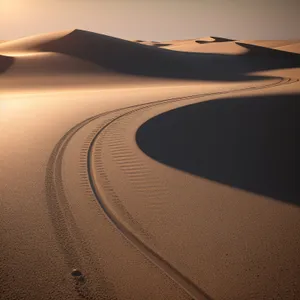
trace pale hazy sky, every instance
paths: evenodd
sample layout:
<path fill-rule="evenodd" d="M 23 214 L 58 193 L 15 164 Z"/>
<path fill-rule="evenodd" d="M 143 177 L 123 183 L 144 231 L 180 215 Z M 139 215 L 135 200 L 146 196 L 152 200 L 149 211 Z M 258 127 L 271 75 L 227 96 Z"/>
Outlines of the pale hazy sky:
<path fill-rule="evenodd" d="M 128 39 L 161 40 L 196 38 L 204 36 L 217 36 L 240 39 L 281 39 L 300 38 L 300 0 L 0 0 L 0 40 L 11 39 L 41 33 L 73 29 L 82 29 Z"/>

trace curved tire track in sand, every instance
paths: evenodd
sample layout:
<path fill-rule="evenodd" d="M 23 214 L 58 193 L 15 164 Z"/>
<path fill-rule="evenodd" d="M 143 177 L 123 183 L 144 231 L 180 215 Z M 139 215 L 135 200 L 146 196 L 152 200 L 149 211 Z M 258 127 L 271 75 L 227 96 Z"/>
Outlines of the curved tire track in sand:
<path fill-rule="evenodd" d="M 62 249 L 68 268 L 81 267 L 83 262 L 75 246 L 75 241 L 78 240 L 80 233 L 77 227 L 68 203 L 64 190 L 62 175 L 62 160 L 68 143 L 77 132 L 88 124 L 103 117 L 104 119 L 102 125 L 92 132 L 89 138 L 89 146 L 87 150 L 87 169 L 89 182 L 94 195 L 108 218 L 131 243 L 137 248 L 149 259 L 154 263 L 183 288 L 195 299 L 211 299 L 209 296 L 162 257 L 154 251 L 131 231 L 115 214 L 105 199 L 103 192 L 99 192 L 95 179 L 93 165 L 93 150 L 96 141 L 103 131 L 116 121 L 135 112 L 142 111 L 161 104 L 171 103 L 181 101 L 196 99 L 201 97 L 221 95 L 236 92 L 246 91 L 269 88 L 292 83 L 299 80 L 294 80 L 290 78 L 278 78 L 278 81 L 261 86 L 255 86 L 233 90 L 187 96 L 187 97 L 174 98 L 126 107 L 103 113 L 93 116 L 79 123 L 69 130 L 58 142 L 52 152 L 47 165 L 45 184 L 49 215 L 55 231 L 56 237 Z M 79 294 L 87 298 L 91 299 L 91 295 L 86 291 L 78 290 Z M 79 250 L 84 252 L 84 248 Z"/>

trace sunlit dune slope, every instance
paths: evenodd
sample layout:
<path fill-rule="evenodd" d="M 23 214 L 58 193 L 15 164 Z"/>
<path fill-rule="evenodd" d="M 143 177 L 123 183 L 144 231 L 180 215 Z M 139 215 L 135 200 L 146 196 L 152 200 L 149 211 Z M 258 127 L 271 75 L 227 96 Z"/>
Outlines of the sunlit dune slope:
<path fill-rule="evenodd" d="M 73 31 L 62 31 L 60 32 L 56 32 L 52 33 L 42 34 L 26 37 L 10 41 L 5 42 L 0 45 L 0 53 L 8 53 L 12 55 L 16 53 L 21 53 L 36 52 L 41 45 L 48 42 L 59 39 Z"/>
<path fill-rule="evenodd" d="M 240 42 L 236 42 L 236 44 L 243 47 L 247 49 L 251 55 L 258 56 L 262 56 L 270 58 L 282 59 L 294 61 L 295 65 L 296 67 L 296 64 L 299 68 L 300 56 L 295 53 L 288 52 L 278 48 L 272 48 L 261 46 L 250 44 Z"/>
<path fill-rule="evenodd" d="M 37 76 L 63 75 L 70 74 L 68 75 L 93 74 L 100 74 L 107 71 L 99 66 L 87 61 L 82 60 L 68 55 L 48 52 L 39 52 L 36 53 L 18 56 L 14 56 L 14 63 L 7 72 L 7 75 L 12 76 L 12 75 L 21 76 L 32 76 L 39 75 Z"/>
<path fill-rule="evenodd" d="M 218 37 L 209 37 L 211 36 L 197 39 L 177 40 L 160 42 L 152 43 L 154 42 L 136 41 L 145 44 L 152 46 L 161 47 L 166 49 L 187 52 L 211 53 L 228 54 L 235 54 L 233 55 L 244 54 L 249 51 L 244 47 L 243 47 L 238 43 L 246 44 L 285 51 L 299 53 L 299 40 L 235 40 L 226 38 Z"/>
<path fill-rule="evenodd" d="M 225 54 L 240 54 L 248 52 L 244 49 L 235 45 L 234 40 L 226 38 L 218 37 L 214 37 L 208 36 L 210 37 L 204 37 L 196 39 L 175 40 L 159 42 L 153 42 L 138 40 L 134 41 L 141 44 L 146 45 L 158 47 L 163 47 L 161 48 L 172 50 L 184 52 L 191 52 Z"/>
<path fill-rule="evenodd" d="M 296 53 L 300 54 L 300 42 L 296 43 L 295 43 L 279 47 L 277 48 L 284 51 Z"/>
<path fill-rule="evenodd" d="M 170 42 L 170 44 L 163 48 L 165 48 L 171 50 L 187 52 L 207 53 L 222 54 L 235 55 L 244 54 L 248 53 L 247 49 L 238 45 L 233 41 L 224 41 L 220 42 L 216 41 L 206 42 L 201 42 L 201 40 L 184 40 L 182 41 Z"/>
<path fill-rule="evenodd" d="M 250 44 L 265 47 L 270 48 L 274 48 L 279 49 L 282 47 L 289 45 L 295 44 L 300 42 L 300 40 L 240 40 L 239 42 L 247 44 Z M 281 50 L 283 50 L 282 48 Z"/>
<path fill-rule="evenodd" d="M 234 40 L 226 38 L 220 37 L 208 36 L 210 37 L 204 37 L 196 40 L 196 42 L 201 43 L 199 44 L 203 43 L 220 42 L 225 42 L 234 41 Z"/>

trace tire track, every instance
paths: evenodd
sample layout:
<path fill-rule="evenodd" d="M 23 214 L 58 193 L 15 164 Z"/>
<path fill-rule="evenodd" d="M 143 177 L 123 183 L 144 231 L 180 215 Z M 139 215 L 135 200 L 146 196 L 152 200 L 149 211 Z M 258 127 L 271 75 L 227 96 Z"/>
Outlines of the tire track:
<path fill-rule="evenodd" d="M 65 134 L 58 142 L 51 153 L 46 169 L 45 186 L 48 211 L 55 233 L 58 242 L 64 255 L 66 263 L 69 268 L 80 267 L 85 264 L 80 253 L 86 252 L 83 248 L 79 251 L 75 241 L 81 241 L 80 231 L 77 226 L 68 203 L 63 184 L 62 173 L 62 160 L 66 149 L 70 141 L 75 134 L 84 127 L 94 121 L 99 121 L 99 119 L 103 119 L 100 126 L 89 136 L 84 150 L 87 154 L 87 170 L 89 184 L 94 196 L 111 222 L 120 230 L 123 235 L 147 257 L 163 270 L 174 280 L 178 283 L 192 296 L 196 299 L 210 299 L 208 295 L 166 261 L 138 238 L 120 221 L 109 208 L 101 196 L 102 192 L 98 191 L 93 173 L 92 158 L 92 154 L 95 143 L 100 134 L 109 126 L 119 119 L 140 110 L 167 103 L 196 99 L 201 97 L 221 95 L 234 92 L 253 90 L 275 87 L 275 86 L 293 83 L 299 80 L 293 80 L 290 78 L 278 78 L 278 81 L 261 86 L 255 86 L 233 90 L 209 93 L 198 94 L 182 97 L 172 98 L 135 105 L 110 111 L 93 116 L 79 123 L 69 130 Z M 78 294 L 84 298 L 89 299 L 94 299 L 87 289 L 78 289 Z"/>
<path fill-rule="evenodd" d="M 170 276 L 174 280 L 178 283 L 195 299 L 212 299 L 206 293 L 197 286 L 188 278 L 157 253 L 148 245 L 143 241 L 129 228 L 120 220 L 109 203 L 106 201 L 105 192 L 109 187 L 109 181 L 106 177 L 103 186 L 99 187 L 95 179 L 97 170 L 95 170 L 94 159 L 94 155 L 96 142 L 100 135 L 110 126 L 117 121 L 133 113 L 154 107 L 155 106 L 163 104 L 162 102 L 158 103 L 155 103 L 134 109 L 118 116 L 106 124 L 98 133 L 91 142 L 91 144 L 88 153 L 88 171 L 91 187 L 100 205 L 108 217 L 112 222 L 130 242 L 131 242 L 147 257 Z M 283 84 L 287 84 L 292 81 L 289 79 L 283 79 L 274 84 L 262 87 L 246 88 L 242 91 L 249 90 L 260 89 L 272 87 Z M 182 99 L 169 100 L 168 103 L 187 100 L 187 98 L 180 98 Z M 212 95 L 217 95 L 230 93 L 234 91 L 223 92 L 212 93 Z M 102 176 L 105 176 L 105 168 L 102 167 Z M 114 189 L 111 185 L 109 189 Z M 240 91 L 242 90 L 240 89 L 233 92 Z M 99 169 L 99 162 L 97 166 Z M 120 149 L 124 150 L 121 146 Z"/>

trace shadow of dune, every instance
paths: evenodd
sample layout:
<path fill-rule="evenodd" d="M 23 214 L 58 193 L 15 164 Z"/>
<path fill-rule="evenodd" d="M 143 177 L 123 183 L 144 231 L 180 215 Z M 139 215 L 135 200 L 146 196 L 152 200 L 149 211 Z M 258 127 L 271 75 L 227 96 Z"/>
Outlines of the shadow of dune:
<path fill-rule="evenodd" d="M 246 74 L 250 72 L 269 70 L 281 68 L 289 68 L 300 66 L 299 55 L 297 60 L 288 60 L 269 57 L 268 55 L 256 56 L 252 56 L 247 54 L 241 55 L 233 55 L 183 52 L 169 50 L 158 47 L 154 47 L 90 32 L 78 30 L 76 30 L 61 38 L 41 45 L 34 50 L 62 53 L 92 62 L 105 68 L 116 72 L 151 77 L 203 80 L 216 81 L 245 81 L 265 79 L 271 77 L 261 76 L 251 76 Z"/>
<path fill-rule="evenodd" d="M 300 112 L 300 94 L 289 94 L 291 95 L 261 96 L 213 100 L 183 107 L 159 115 L 149 120 L 140 127 L 136 134 L 136 141 L 141 150 L 150 157 L 162 163 L 175 168 L 210 180 L 293 204 L 300 205 L 300 193 L 296 186 L 296 171 L 298 167 L 296 153 L 296 139 L 299 133 L 300 123 L 298 116 Z"/>
<path fill-rule="evenodd" d="M 283 51 L 281 50 L 255 45 L 237 42 L 236 43 L 236 44 L 245 48 L 249 51 L 249 55 L 258 57 L 261 56 L 267 56 L 272 59 L 285 60 L 286 62 L 290 61 L 289 62 L 298 66 L 299 66 L 300 60 L 300 55 L 296 53 Z"/>
<path fill-rule="evenodd" d="M 163 47 L 170 46 L 173 44 L 163 43 L 157 43 L 152 46 L 157 47 Z"/>
<path fill-rule="evenodd" d="M 214 40 L 210 41 L 207 41 L 195 40 L 196 43 L 203 44 L 215 43 L 226 42 L 230 42 L 235 40 L 225 38 L 215 37 L 210 37 Z"/>
<path fill-rule="evenodd" d="M 14 62 L 14 58 L 12 57 L 4 56 L 0 55 L 0 74 L 5 72 L 7 70 L 12 66 Z"/>

